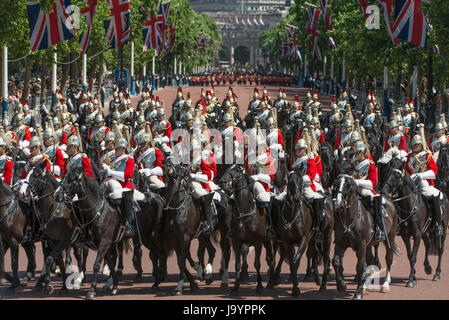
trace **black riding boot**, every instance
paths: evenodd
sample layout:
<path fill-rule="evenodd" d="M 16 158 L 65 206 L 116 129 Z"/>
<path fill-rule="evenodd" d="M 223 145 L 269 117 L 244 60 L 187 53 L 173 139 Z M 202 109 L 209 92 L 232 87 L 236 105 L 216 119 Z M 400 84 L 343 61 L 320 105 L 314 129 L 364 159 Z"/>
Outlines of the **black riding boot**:
<path fill-rule="evenodd" d="M 376 241 L 381 241 L 385 240 L 385 236 L 383 228 L 383 224 L 382 207 L 382 196 L 378 195 L 373 197 L 374 218 L 376 232 L 375 237 Z"/>
<path fill-rule="evenodd" d="M 213 194 L 214 193 L 212 193 L 203 196 L 199 199 L 203 209 L 203 212 L 205 219 L 207 222 L 206 232 L 210 232 L 214 235 L 214 222 L 213 224 L 214 213 L 212 208 Z"/>
<path fill-rule="evenodd" d="M 431 200 L 433 208 L 434 218 L 436 222 L 436 227 L 435 231 L 437 236 L 442 236 L 444 233 L 443 226 L 440 200 L 439 195 L 437 196 L 432 198 L 432 200 Z"/>
<path fill-rule="evenodd" d="M 124 191 L 123 194 L 124 207 L 126 215 L 127 224 L 127 228 L 125 233 L 125 237 L 133 237 L 134 235 L 134 227 L 133 222 L 135 213 L 134 210 L 133 197 L 133 193 L 134 189 L 129 191 Z"/>
<path fill-rule="evenodd" d="M 258 205 L 260 209 L 261 209 L 265 216 L 268 223 L 267 222 L 266 230 L 266 234 L 268 239 L 274 239 L 275 237 L 275 231 L 272 219 L 272 215 L 271 204 L 270 202 L 262 202 Z"/>
<path fill-rule="evenodd" d="M 23 242 L 32 242 L 33 240 L 33 219 L 31 210 L 24 204 L 22 205 L 19 201 L 19 206 L 24 214 L 26 219 L 25 224 L 25 229 L 23 238 Z"/>
<path fill-rule="evenodd" d="M 324 239 L 323 229 L 324 219 L 323 215 L 324 207 L 324 198 L 322 199 L 314 199 L 312 203 L 314 219 L 312 220 L 315 220 L 314 224 L 316 231 L 315 238 L 317 242 L 322 242 Z"/>

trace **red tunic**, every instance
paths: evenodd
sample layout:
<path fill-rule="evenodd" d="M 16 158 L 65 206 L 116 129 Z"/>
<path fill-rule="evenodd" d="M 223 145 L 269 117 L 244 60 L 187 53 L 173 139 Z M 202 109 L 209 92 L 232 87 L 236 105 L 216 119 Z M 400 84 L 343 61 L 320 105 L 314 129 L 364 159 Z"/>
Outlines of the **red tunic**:
<path fill-rule="evenodd" d="M 12 180 L 13 162 L 9 160 L 7 162 L 6 160 L 3 170 L 3 180 L 6 184 L 11 185 L 12 181 Z"/>
<path fill-rule="evenodd" d="M 432 170 L 435 174 L 436 177 L 438 170 L 436 163 L 431 155 L 432 154 L 427 153 L 426 159 L 427 167 L 423 172 L 430 170 Z M 419 173 L 413 170 L 413 168 L 410 168 L 409 163 L 411 155 L 412 156 L 414 156 L 414 153 L 412 152 L 408 154 L 405 170 L 411 175 L 415 173 Z M 427 180 L 429 184 L 430 185 L 434 186 L 435 184 L 433 179 L 427 179 Z"/>
<path fill-rule="evenodd" d="M 46 156 L 43 156 L 41 160 L 43 163 L 45 160 L 46 164 L 45 167 L 49 172 L 51 171 L 50 162 Z M 28 172 L 25 170 L 26 166 L 25 166 L 22 171 L 22 173 L 19 179 L 26 179 L 27 176 L 29 172 Z"/>
<path fill-rule="evenodd" d="M 403 134 L 401 137 L 400 145 L 399 146 L 399 150 L 403 150 L 403 151 L 407 152 L 407 150 L 405 138 Z M 384 152 L 386 152 L 390 149 L 390 145 L 388 141 L 390 137 L 391 130 L 389 130 L 387 136 L 385 140 L 384 147 Z"/>
<path fill-rule="evenodd" d="M 319 155 L 316 155 L 315 159 L 315 163 L 319 177 L 321 178 L 323 173 L 323 168 L 321 159 Z"/>
<path fill-rule="evenodd" d="M 68 140 L 67 135 L 65 132 L 65 131 L 62 130 L 62 134 L 60 139 L 60 143 L 58 144 L 62 145 L 66 145 Z"/>
<path fill-rule="evenodd" d="M 208 180 L 212 180 L 212 172 L 211 167 L 208 161 L 202 158 L 200 167 L 201 173 L 207 175 Z M 203 188 L 204 189 L 211 192 L 212 191 L 209 185 L 209 183 L 200 182 Z"/>
<path fill-rule="evenodd" d="M 90 161 L 88 157 L 83 157 L 82 160 L 82 166 L 85 173 L 89 178 L 93 179 L 93 174 L 91 165 Z"/>
<path fill-rule="evenodd" d="M 152 163 L 151 168 L 146 168 L 148 169 L 152 169 L 158 167 L 160 167 L 163 171 L 163 162 L 164 158 L 162 153 L 160 149 L 155 149 L 155 153 L 156 157 L 155 161 Z M 135 153 L 134 158 L 137 163 L 137 159 L 141 156 L 141 152 L 139 151 Z M 138 169 L 144 169 L 143 165 L 142 167 L 142 162 L 139 162 L 138 165 Z M 163 177 L 162 176 L 158 176 L 158 178 L 162 181 L 163 181 Z"/>
<path fill-rule="evenodd" d="M 62 151 L 58 148 L 56 150 L 54 164 L 60 167 L 62 176 L 64 176 L 67 172 L 66 166 L 66 162 L 63 155 Z M 60 176 L 55 174 L 54 173 L 55 178 L 60 178 Z"/>

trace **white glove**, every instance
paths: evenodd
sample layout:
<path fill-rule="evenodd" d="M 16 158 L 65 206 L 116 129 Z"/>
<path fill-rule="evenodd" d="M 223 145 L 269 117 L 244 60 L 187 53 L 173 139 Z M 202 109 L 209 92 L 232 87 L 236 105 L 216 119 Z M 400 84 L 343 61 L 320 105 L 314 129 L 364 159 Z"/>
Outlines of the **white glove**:
<path fill-rule="evenodd" d="M 271 183 L 271 179 L 269 175 L 267 174 L 259 174 L 257 175 L 251 176 L 255 181 L 259 181 L 269 184 Z"/>
<path fill-rule="evenodd" d="M 148 177 L 148 176 L 152 175 L 151 170 L 152 169 L 141 169 L 140 168 L 139 173 Z"/>
<path fill-rule="evenodd" d="M 435 173 L 431 170 L 427 170 L 429 171 L 426 171 L 422 173 L 418 173 L 418 175 L 419 175 L 421 179 L 425 180 L 430 179 L 435 179 Z"/>
<path fill-rule="evenodd" d="M 163 143 L 169 143 L 170 141 L 170 139 L 166 136 L 164 136 L 160 138 L 160 142 Z"/>
<path fill-rule="evenodd" d="M 303 183 L 307 186 L 309 186 L 311 183 L 310 177 L 308 175 L 304 175 L 303 178 Z"/>
<path fill-rule="evenodd" d="M 334 151 L 334 157 L 338 157 L 338 149 L 337 149 L 335 150 Z"/>
<path fill-rule="evenodd" d="M 114 171 L 109 169 L 107 170 L 108 176 L 109 176 L 115 179 L 120 181 L 125 182 L 124 173 L 125 172 L 118 171 Z"/>
<path fill-rule="evenodd" d="M 105 171 L 110 170 L 110 166 L 104 163 L 102 165 L 103 170 L 107 170 Z"/>
<path fill-rule="evenodd" d="M 208 181 L 207 175 L 203 174 L 195 174 L 191 173 L 190 176 L 195 180 L 205 183 L 209 182 Z"/>

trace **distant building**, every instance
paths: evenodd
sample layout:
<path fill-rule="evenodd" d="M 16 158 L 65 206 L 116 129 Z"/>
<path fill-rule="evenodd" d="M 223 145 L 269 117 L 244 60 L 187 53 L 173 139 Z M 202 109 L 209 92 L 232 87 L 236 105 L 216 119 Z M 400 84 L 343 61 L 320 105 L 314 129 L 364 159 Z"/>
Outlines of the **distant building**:
<path fill-rule="evenodd" d="M 259 41 L 262 31 L 269 29 L 287 15 L 288 9 L 294 1 L 288 0 L 189 0 L 193 8 L 198 13 L 204 13 L 215 19 L 222 33 L 223 46 L 229 50 L 230 54 L 231 65 L 247 62 L 254 67 L 263 66 L 265 67 L 267 63 L 263 57 L 261 48 L 259 48 Z"/>

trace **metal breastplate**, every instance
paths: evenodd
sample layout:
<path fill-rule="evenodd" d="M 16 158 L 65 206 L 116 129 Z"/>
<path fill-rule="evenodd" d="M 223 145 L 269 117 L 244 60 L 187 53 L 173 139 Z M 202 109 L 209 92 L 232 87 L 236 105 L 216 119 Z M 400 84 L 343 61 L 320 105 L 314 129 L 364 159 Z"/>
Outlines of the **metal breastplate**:
<path fill-rule="evenodd" d="M 156 152 L 154 148 L 151 148 L 147 155 L 145 153 L 140 157 L 139 158 L 139 163 L 141 163 L 144 168 L 151 168 L 153 164 L 156 160 Z"/>
<path fill-rule="evenodd" d="M 120 159 L 121 158 L 113 160 L 115 161 L 111 164 L 111 169 L 117 171 L 124 172 L 124 171 L 126 167 L 127 160 L 129 159 L 129 156 L 127 156 Z"/>
<path fill-rule="evenodd" d="M 355 176 L 357 179 L 364 179 L 368 176 L 368 172 L 370 167 L 370 163 L 371 162 L 367 161 L 366 164 L 360 166 L 362 167 L 358 168 L 357 169 L 357 165 L 359 165 L 362 163 L 356 163 L 356 167 Z"/>

